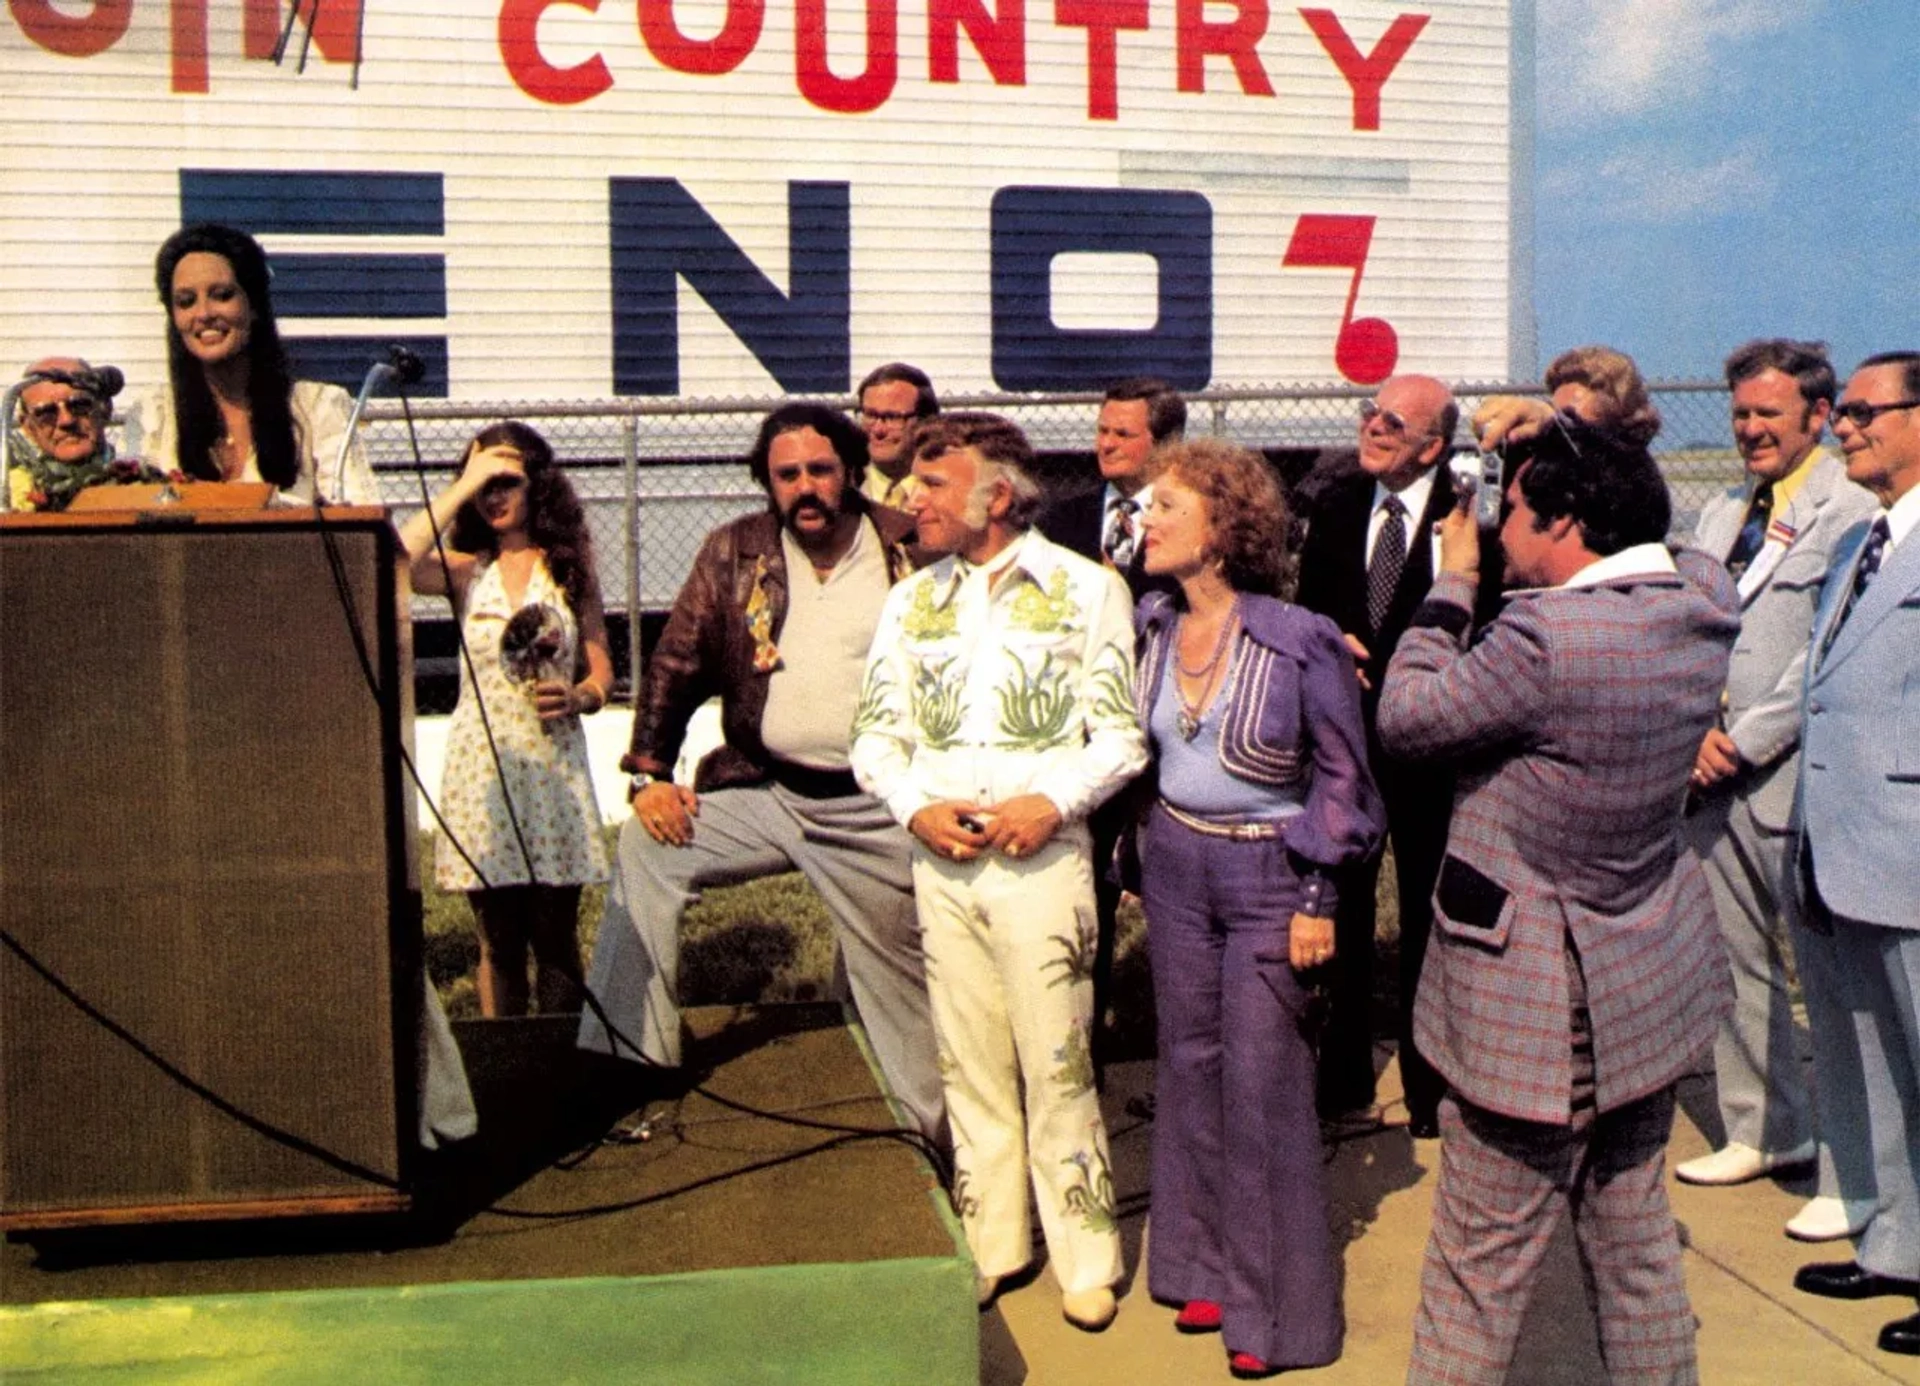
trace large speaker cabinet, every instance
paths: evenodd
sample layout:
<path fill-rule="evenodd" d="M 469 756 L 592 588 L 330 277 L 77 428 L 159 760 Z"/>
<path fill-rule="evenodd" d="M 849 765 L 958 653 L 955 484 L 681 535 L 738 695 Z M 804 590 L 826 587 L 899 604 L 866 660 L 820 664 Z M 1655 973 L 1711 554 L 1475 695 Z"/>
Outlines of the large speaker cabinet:
<path fill-rule="evenodd" d="M 412 803 L 397 752 L 410 725 L 411 682 L 394 534 L 379 510 L 203 515 L 171 524 L 133 515 L 22 517 L 0 524 L 0 928 L 0 1229 L 378 1210 L 404 1206 L 411 1175 L 420 956 L 419 895 L 412 857 Z M 142 1054 L 139 1045 L 248 1115 L 311 1147 L 295 1149 L 229 1114 Z"/>

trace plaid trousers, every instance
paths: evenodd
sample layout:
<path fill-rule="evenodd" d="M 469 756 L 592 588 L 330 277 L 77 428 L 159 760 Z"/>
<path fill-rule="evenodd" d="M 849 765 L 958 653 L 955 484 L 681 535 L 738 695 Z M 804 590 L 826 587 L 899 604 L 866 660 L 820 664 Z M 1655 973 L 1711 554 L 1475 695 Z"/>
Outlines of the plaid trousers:
<path fill-rule="evenodd" d="M 1593 1051 L 1583 980 L 1570 949 L 1567 964 L 1572 991 L 1573 1090 L 1569 1124 L 1557 1126 L 1509 1118 L 1448 1095 L 1441 1104 L 1442 1156 L 1408 1377 L 1409 1386 L 1499 1386 L 1505 1380 L 1537 1272 L 1562 1213 L 1571 1214 L 1590 1305 L 1599 1325 L 1600 1349 L 1611 1383 L 1671 1386 L 1698 1382 L 1694 1321 L 1682 1275 L 1681 1251 L 1664 1184 L 1664 1157 L 1676 1103 L 1671 1085 L 1606 1113 L 1595 1111 Z"/>

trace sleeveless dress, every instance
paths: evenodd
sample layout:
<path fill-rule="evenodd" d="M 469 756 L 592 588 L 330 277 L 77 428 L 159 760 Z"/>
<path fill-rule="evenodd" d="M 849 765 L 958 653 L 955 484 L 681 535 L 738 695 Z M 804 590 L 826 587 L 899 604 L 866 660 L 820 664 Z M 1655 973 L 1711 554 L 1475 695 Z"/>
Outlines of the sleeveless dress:
<path fill-rule="evenodd" d="M 572 680 L 579 632 L 564 589 L 553 580 L 543 557 L 534 563 L 519 613 L 510 605 L 497 564 L 485 562 L 470 588 L 462 625 L 501 765 L 496 769 L 470 672 L 462 660 L 458 703 L 450 721 L 440 808 L 447 826 L 492 886 L 528 884 L 527 856 L 531 855 L 535 884 L 578 885 L 607 880 L 608 860 L 588 764 L 585 735 L 578 716 L 542 723 L 531 696 L 534 678 Z M 436 838 L 436 880 L 443 889 L 472 891 L 484 885 L 443 833 Z M 521 833 L 517 834 L 508 813 L 508 794 Z M 521 634 L 533 628 L 531 651 Z"/>

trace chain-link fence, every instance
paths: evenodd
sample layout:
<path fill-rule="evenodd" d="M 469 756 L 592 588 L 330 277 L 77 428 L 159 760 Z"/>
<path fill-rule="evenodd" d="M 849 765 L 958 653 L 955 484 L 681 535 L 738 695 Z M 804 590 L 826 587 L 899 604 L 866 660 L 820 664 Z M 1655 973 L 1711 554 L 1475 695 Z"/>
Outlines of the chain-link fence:
<path fill-rule="evenodd" d="M 365 442 L 397 522 L 420 507 L 423 487 L 433 493 L 450 481 L 474 432 L 500 417 L 517 417 L 541 431 L 563 461 L 586 507 L 623 682 L 638 675 L 638 633 L 646 615 L 669 607 L 704 536 L 719 524 L 765 504 L 742 464 L 762 416 L 779 401 L 618 401 L 569 403 L 529 401 L 474 403 L 376 401 L 368 410 Z M 1189 434 L 1216 434 L 1259 449 L 1305 457 L 1354 445 L 1358 404 L 1373 392 L 1360 387 L 1214 390 L 1189 395 Z M 1729 437 L 1726 389 L 1717 382 L 1668 382 L 1652 387 L 1665 422 L 1654 448 L 1674 490 L 1676 531 L 1686 532 L 1705 499 L 1740 476 L 1740 464 Z M 1102 396 L 1092 393 L 1045 396 L 986 394 L 946 398 L 944 407 L 990 409 L 1023 427 L 1057 478 L 1078 469 L 1089 475 L 1094 419 Z M 443 599 L 419 598 L 415 606 L 421 711 L 445 711 L 452 705 L 456 669 L 450 613 Z M 1490 394 L 1538 392 L 1538 385 L 1471 384 L 1456 388 L 1465 416 Z M 423 473 L 415 471 L 415 438 Z"/>

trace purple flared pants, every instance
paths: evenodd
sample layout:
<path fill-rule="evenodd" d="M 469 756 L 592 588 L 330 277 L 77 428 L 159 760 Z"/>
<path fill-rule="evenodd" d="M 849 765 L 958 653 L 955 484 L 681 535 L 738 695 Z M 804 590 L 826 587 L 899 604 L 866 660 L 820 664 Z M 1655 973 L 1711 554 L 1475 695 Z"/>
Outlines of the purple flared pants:
<path fill-rule="evenodd" d="M 1288 960 L 1289 927 L 1300 887 L 1278 841 L 1238 841 L 1202 835 L 1155 808 L 1142 832 L 1140 856 L 1159 1034 L 1149 1262 L 1149 1292 L 1160 1301 L 1214 1300 L 1223 1306 L 1225 1347 L 1287 1367 L 1323 1365 L 1339 1358 L 1344 1334 L 1339 1265 L 1330 1234 L 1322 1142 L 1314 1104 L 1315 1058 L 1304 1030 L 1306 995 Z"/>

